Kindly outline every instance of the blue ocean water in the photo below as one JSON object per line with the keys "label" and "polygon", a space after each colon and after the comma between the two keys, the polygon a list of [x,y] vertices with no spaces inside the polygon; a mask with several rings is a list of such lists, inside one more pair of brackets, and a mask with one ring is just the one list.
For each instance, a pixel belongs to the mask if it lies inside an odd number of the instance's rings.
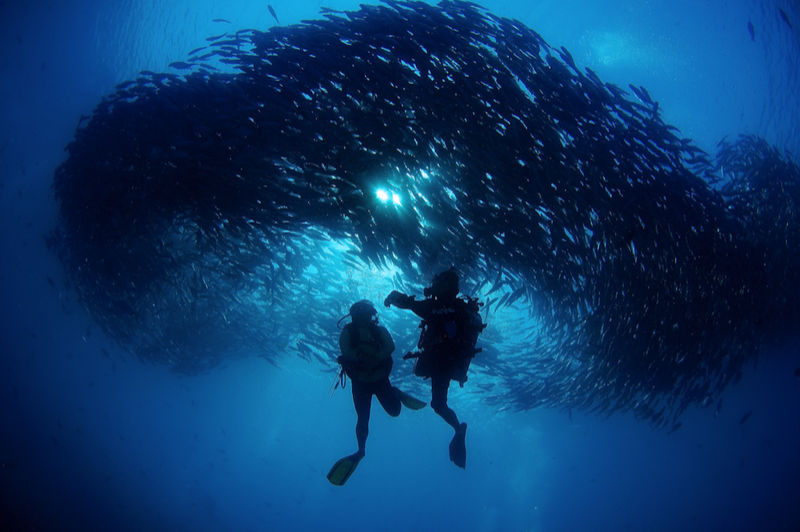
{"label": "blue ocean water", "polygon": [[[324,476],[336,459],[355,451],[355,415],[348,389],[328,396],[332,375],[287,351],[278,368],[254,357],[230,361],[202,375],[187,378],[138,361],[101,333],[64,285],[61,264],[46,250],[43,237],[55,226],[59,214],[49,185],[79,122],[118,84],[142,70],[163,71],[212,36],[234,28],[266,29],[275,23],[264,3],[164,2],[7,2],[0,4],[0,250],[0,369],[0,530],[23,530],[525,530],[799,530],[800,524],[800,383],[794,373],[800,362],[797,345],[779,346],[748,366],[740,383],[724,392],[722,410],[689,408],[679,429],[669,434],[620,413],[603,420],[591,414],[542,409],[516,413],[482,404],[477,378],[451,392],[450,403],[469,424],[467,469],[463,472],[448,461],[447,448],[452,432],[429,408],[390,419],[374,404],[367,456],[344,488],[331,487]],[[604,81],[645,86],[659,103],[665,120],[710,153],[724,135],[758,134],[779,148],[799,152],[798,64],[800,36],[780,17],[780,8],[794,24],[800,12],[793,2],[542,1],[499,1],[482,4],[496,14],[522,21],[555,47],[566,46],[580,65],[591,67]],[[272,3],[283,26],[318,17],[319,7],[357,9],[357,1]]]}

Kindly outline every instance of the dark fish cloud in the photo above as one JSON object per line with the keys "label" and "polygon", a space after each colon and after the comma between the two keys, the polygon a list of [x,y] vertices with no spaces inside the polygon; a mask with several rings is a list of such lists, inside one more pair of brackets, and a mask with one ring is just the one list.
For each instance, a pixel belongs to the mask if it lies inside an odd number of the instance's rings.
{"label": "dark fish cloud", "polygon": [[[532,29],[463,2],[445,2],[436,7],[417,2],[364,7],[351,13],[323,12],[323,19],[266,31],[244,30],[208,38],[208,53],[182,60],[184,75],[145,72],[100,103],[67,148],[68,156],[53,178],[61,221],[51,239],[73,289],[105,334],[139,358],[185,374],[200,374],[246,352],[274,363],[288,352],[328,366],[333,358],[303,346],[329,345],[352,294],[338,272],[373,266],[397,272],[394,283],[422,287],[438,269],[457,264],[466,291],[493,298],[486,315],[520,309],[520,332],[496,336],[474,363],[475,371],[494,385],[482,393],[487,402],[519,410],[548,405],[607,414],[627,410],[659,427],[678,427],[677,417],[691,405],[710,406],[765,344],[792,331],[800,308],[800,280],[790,275],[800,261],[798,166],[763,140],[749,135],[722,141],[712,157],[661,120],[658,104],[643,86],[623,90],[580,67],[566,49],[554,50]],[[206,61],[226,60],[232,71],[213,74]],[[380,186],[394,191],[398,202],[382,202],[375,193]]]}

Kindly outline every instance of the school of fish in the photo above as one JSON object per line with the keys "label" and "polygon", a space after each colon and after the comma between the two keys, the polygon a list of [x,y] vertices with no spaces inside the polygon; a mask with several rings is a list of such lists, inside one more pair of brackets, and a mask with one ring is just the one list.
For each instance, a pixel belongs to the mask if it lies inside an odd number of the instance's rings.
{"label": "school of fish", "polygon": [[[189,374],[201,373],[229,357],[260,356],[276,364],[289,352],[333,369],[338,319],[361,294],[352,272],[364,267],[397,268],[392,287],[417,293],[439,271],[455,264],[462,278],[462,292],[482,297],[487,324],[468,382],[485,402],[518,411],[543,406],[607,413],[630,411],[659,428],[671,425],[689,405],[710,406],[767,344],[792,334],[800,306],[800,172],[789,156],[748,135],[722,142],[712,157],[661,119],[659,106],[642,86],[622,89],[577,66],[567,49],[555,49],[522,23],[496,16],[471,3],[446,0],[437,5],[390,1],[349,13],[323,9],[322,18],[266,31],[243,30],[216,36],[170,68],[182,74],[146,72],[118,86],[79,127],[53,180],[61,221],[49,239],[80,302],[110,338],[140,358]],[[419,335],[414,326],[393,332],[399,345]]]}

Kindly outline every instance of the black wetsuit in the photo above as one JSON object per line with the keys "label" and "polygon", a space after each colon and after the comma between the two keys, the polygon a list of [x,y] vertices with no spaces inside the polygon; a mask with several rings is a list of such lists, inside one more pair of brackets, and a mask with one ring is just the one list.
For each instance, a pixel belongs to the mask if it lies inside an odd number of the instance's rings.
{"label": "black wetsuit", "polygon": [[[386,412],[394,418],[401,413],[401,401],[389,379],[392,366],[391,354],[394,350],[395,346],[391,336],[385,328],[374,324],[358,327],[354,324],[348,324],[341,333],[339,342],[342,355],[340,361],[351,381],[353,399],[357,417],[356,433],[359,452],[364,453],[369,430],[369,422],[371,410],[371,399],[374,394]],[[357,337],[350,337],[353,332]]]}
{"label": "black wetsuit", "polygon": [[399,416],[401,409],[401,402],[387,376],[375,382],[364,382],[352,381],[352,390],[353,400],[357,416],[356,434],[360,453],[364,452],[369,430],[369,424],[372,396],[375,395],[386,412],[393,417]]}
{"label": "black wetsuit", "polygon": [[453,377],[456,363],[460,353],[456,352],[456,346],[447,340],[454,338],[458,333],[460,328],[465,326],[464,319],[468,312],[466,302],[457,298],[433,298],[417,300],[410,296],[393,291],[391,303],[399,308],[410,310],[425,321],[426,327],[420,341],[430,362],[431,394],[431,408],[458,432],[460,424],[457,415],[447,404],[447,399],[450,381]]}

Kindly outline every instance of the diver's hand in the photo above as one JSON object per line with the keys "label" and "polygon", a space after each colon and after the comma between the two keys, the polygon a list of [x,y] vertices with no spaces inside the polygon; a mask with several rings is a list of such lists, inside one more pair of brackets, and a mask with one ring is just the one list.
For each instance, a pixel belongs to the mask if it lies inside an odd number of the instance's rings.
{"label": "diver's hand", "polygon": [[398,291],[392,291],[387,297],[384,301],[384,305],[388,308],[391,304],[397,306],[400,308],[406,308],[414,301],[416,296],[413,295],[411,296],[404,294]]}
{"label": "diver's hand", "polygon": [[403,294],[395,290],[394,290],[385,298],[384,302],[384,306],[388,308],[389,307],[397,302],[398,298],[403,296]]}

